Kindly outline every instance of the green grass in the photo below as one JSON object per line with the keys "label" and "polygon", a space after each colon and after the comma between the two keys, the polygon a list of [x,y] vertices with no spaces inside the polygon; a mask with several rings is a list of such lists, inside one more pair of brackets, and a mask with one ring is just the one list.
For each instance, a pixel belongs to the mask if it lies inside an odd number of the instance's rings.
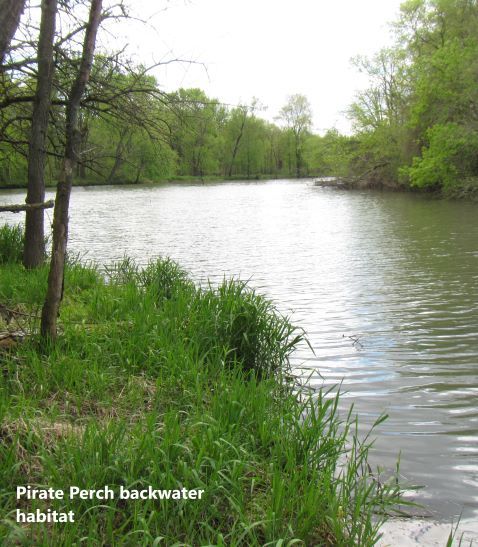
{"label": "green grass", "polygon": [[23,227],[20,225],[11,225],[5,224],[0,227],[0,265],[11,263],[21,263],[23,252],[23,240],[24,242]]}
{"label": "green grass", "polygon": [[[197,288],[179,266],[166,258],[141,269],[126,258],[100,275],[96,268],[70,261],[66,271],[65,296],[60,319],[61,335],[56,345],[44,348],[37,339],[37,319],[23,315],[15,320],[33,335],[13,351],[0,353],[0,541],[6,545],[275,545],[374,545],[381,522],[401,495],[396,483],[385,483],[372,476],[367,462],[370,440],[359,441],[353,416],[339,416],[337,394],[320,392],[311,397],[290,382],[290,355],[304,336],[265,299],[239,281],[226,280],[218,287]],[[206,490],[202,500],[160,501],[87,500],[15,501],[15,486],[102,488],[106,484],[114,488],[196,488]],[[0,268],[0,303],[24,313],[38,314],[45,292],[46,268],[28,272],[15,263]],[[16,506],[32,512],[37,507],[76,512],[76,523],[19,525],[15,521]]]}

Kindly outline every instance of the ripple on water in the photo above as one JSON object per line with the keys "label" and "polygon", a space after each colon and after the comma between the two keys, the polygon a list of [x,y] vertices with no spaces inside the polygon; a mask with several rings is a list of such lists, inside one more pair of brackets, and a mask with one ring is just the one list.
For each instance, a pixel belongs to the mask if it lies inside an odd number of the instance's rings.
{"label": "ripple on water", "polygon": [[[190,271],[197,282],[220,282],[224,276],[238,275],[274,298],[279,308],[307,330],[315,355],[305,346],[297,352],[292,365],[301,368],[314,388],[343,383],[344,394],[342,409],[353,403],[360,416],[360,430],[363,434],[383,411],[390,415],[375,433],[377,439],[373,459],[391,469],[401,450],[401,473],[413,484],[425,484],[428,488],[416,495],[443,516],[459,514],[463,508],[464,517],[475,514],[478,509],[476,490],[478,431],[477,425],[478,357],[478,217],[475,204],[429,201],[413,195],[361,192],[339,192],[316,187],[301,181],[278,181],[270,182],[94,188],[75,188],[72,197],[70,249],[100,263],[121,259],[125,253],[143,263],[159,255],[170,255]],[[24,200],[23,191],[2,192],[2,199],[6,204]],[[0,215],[0,219],[12,221],[11,215]]]}

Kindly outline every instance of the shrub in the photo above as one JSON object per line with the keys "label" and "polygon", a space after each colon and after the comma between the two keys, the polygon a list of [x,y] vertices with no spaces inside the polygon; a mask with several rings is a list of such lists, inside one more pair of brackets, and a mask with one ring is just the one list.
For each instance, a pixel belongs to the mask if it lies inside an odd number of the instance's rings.
{"label": "shrub", "polygon": [[129,283],[136,283],[138,276],[138,267],[134,260],[127,256],[125,256],[120,260],[104,267],[107,280],[112,284],[117,285],[123,285]]}
{"label": "shrub", "polygon": [[226,280],[217,288],[210,287],[199,292],[195,312],[195,329],[201,333],[200,337],[203,352],[206,353],[214,348],[224,351],[226,365],[231,366],[239,364],[247,375],[252,375],[259,379],[269,377],[280,371],[288,369],[290,353],[304,338],[304,333],[292,325],[287,318],[280,314],[269,300],[248,287],[246,282],[235,280]]}
{"label": "shrub", "polygon": [[188,273],[169,257],[161,258],[154,261],[150,261],[144,269],[139,271],[138,276],[138,280],[141,285],[147,288],[152,295],[159,299],[169,299],[178,294],[179,291],[184,289],[193,288],[193,284],[189,277]]}
{"label": "shrub", "polygon": [[447,124],[436,124],[428,130],[427,135],[429,142],[428,147],[423,148],[422,156],[414,158],[412,166],[407,170],[412,186],[421,187],[441,187],[448,188],[456,184],[467,174],[476,172],[477,166],[476,158],[478,146],[478,138],[465,128],[453,123]]}

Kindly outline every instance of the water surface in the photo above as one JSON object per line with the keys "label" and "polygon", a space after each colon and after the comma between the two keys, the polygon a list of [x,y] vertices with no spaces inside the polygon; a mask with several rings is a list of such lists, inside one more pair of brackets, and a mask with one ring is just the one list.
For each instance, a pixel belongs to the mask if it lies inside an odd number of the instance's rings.
{"label": "water surface", "polygon": [[[407,482],[428,486],[419,496],[438,519],[461,513],[466,517],[478,516],[478,205],[434,200],[408,194],[333,191],[300,181],[273,181],[252,183],[187,184],[147,187],[101,187],[75,188],[72,197],[70,250],[102,263],[121,258],[126,253],[142,262],[159,255],[169,255],[191,271],[195,278],[221,280],[223,276],[238,275],[274,298],[281,310],[289,314],[307,331],[316,355],[304,349],[298,353],[294,362],[306,369],[314,388],[343,382],[343,407],[354,403],[364,429],[384,411],[391,416],[377,431],[374,462],[392,469],[401,450],[401,472]],[[1,192],[1,201],[8,203],[23,201],[22,191]],[[23,218],[2,213],[0,220],[19,221]]]}

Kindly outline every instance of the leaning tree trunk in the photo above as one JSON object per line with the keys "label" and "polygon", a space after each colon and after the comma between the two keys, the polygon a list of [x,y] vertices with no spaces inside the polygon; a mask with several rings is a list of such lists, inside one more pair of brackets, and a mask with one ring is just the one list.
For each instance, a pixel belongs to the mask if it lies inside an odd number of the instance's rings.
{"label": "leaning tree trunk", "polygon": [[0,65],[3,64],[6,53],[8,50],[11,41],[19,25],[20,17],[23,12],[25,5],[25,0],[0,0]]}
{"label": "leaning tree trunk", "polygon": [[295,174],[299,180],[302,172],[302,154],[300,138],[300,134],[296,133],[294,138],[295,140]]}
{"label": "leaning tree trunk", "polygon": [[116,148],[114,163],[106,181],[109,184],[113,184],[117,173],[123,162],[123,154],[125,146],[124,141],[128,133],[128,129],[121,129],[120,132],[120,136]]}
{"label": "leaning tree trunk", "polygon": [[[49,113],[51,102],[51,92],[53,72],[53,49],[57,8],[57,0],[42,0],[42,12],[38,48],[38,65],[37,86],[34,102],[29,146],[28,167],[28,187],[26,200],[27,204],[43,202],[45,197],[45,182],[44,177],[46,152],[45,152]],[[44,233],[44,209],[32,209],[27,210],[25,224],[25,239],[23,263],[26,268],[35,268],[43,262],[45,256]]]}
{"label": "leaning tree trunk", "polygon": [[296,146],[296,174],[297,178],[301,178],[301,172],[302,162],[300,144],[297,139]]}
{"label": "leaning tree trunk", "polygon": [[240,142],[243,135],[245,123],[246,121],[247,113],[245,113],[243,118],[242,121],[239,133],[236,138],[229,167],[228,171],[228,175],[230,179],[231,178],[234,164],[237,153],[238,153],[239,147]]}
{"label": "leaning tree trunk", "polygon": [[57,334],[57,319],[63,291],[64,269],[68,235],[68,220],[69,204],[74,172],[78,157],[78,152],[80,141],[80,136],[78,119],[81,99],[84,93],[91,71],[97,33],[101,18],[102,0],[91,0],[89,18],[85,33],[82,56],[78,73],[71,90],[66,110],[66,136],[65,153],[59,182],[57,188],[54,213],[52,255],[48,280],[47,295],[42,309],[41,324],[41,334],[43,338],[55,339]]}

